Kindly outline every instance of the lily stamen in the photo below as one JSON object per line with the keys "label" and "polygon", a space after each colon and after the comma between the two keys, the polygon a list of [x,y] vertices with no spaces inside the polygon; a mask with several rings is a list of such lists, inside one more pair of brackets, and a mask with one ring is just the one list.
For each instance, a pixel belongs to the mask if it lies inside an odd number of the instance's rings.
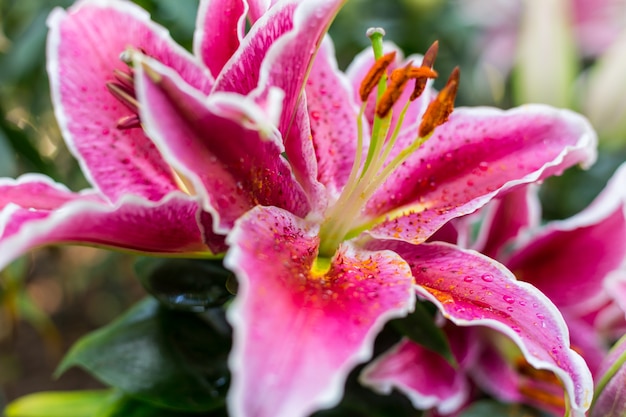
{"label": "lily stamen", "polygon": [[423,117],[419,127],[418,134],[421,137],[425,137],[432,133],[436,127],[446,122],[454,107],[454,102],[457,94],[460,76],[460,71],[457,66],[452,72],[445,87],[440,92],[435,99],[429,105]]}
{"label": "lily stamen", "polygon": [[[438,53],[438,41],[435,41],[429,48],[424,55],[422,62],[421,67],[433,68],[436,57]],[[415,100],[422,94],[426,87],[427,80],[425,77],[420,79],[416,79],[415,84],[414,90],[410,98],[411,102]]]}
{"label": "lily stamen", "polygon": [[373,89],[377,87],[379,82],[386,73],[386,71],[390,64],[395,60],[396,52],[394,51],[384,55],[376,61],[376,62],[368,72],[361,83],[359,93],[362,102],[366,102]]}

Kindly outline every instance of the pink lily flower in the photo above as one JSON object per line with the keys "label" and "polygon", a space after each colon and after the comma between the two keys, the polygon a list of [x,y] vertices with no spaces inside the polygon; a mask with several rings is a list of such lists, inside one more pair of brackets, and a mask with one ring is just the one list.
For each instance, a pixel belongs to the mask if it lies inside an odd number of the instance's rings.
{"label": "pink lily flower", "polygon": [[[587,209],[569,219],[540,226],[540,208],[536,187],[532,186],[518,189],[492,202],[477,215],[482,221],[480,232],[473,242],[469,237],[473,216],[458,220],[459,240],[471,240],[463,244],[500,261],[514,273],[518,279],[531,283],[554,302],[563,315],[571,332],[571,344],[582,356],[597,380],[604,373],[598,371],[607,353],[608,342],[623,331],[626,320],[618,300],[623,300],[624,267],[626,263],[626,192],[623,185],[626,180],[626,164],[615,173],[603,191]],[[470,400],[471,380],[483,390],[501,400],[529,404],[561,416],[566,406],[562,399],[563,382],[544,370],[533,369],[518,350],[500,334],[484,332],[478,338],[475,332],[461,337],[451,334],[451,345],[460,365],[456,370],[439,355],[409,341],[404,341],[365,370],[363,381],[381,389],[396,387],[404,391],[422,408],[436,407],[438,412],[446,414],[456,411]],[[444,380],[437,384],[423,383],[418,370],[399,363],[418,363],[443,369]],[[543,313],[526,318],[535,326],[544,326]]]}
{"label": "pink lily flower", "polygon": [[[450,219],[471,213],[499,194],[521,184],[537,181],[578,162],[593,162],[596,136],[582,117],[545,106],[528,106],[506,112],[487,108],[454,110],[446,122],[458,80],[454,75],[438,96],[428,85],[422,95],[411,102],[412,89],[402,89],[411,73],[425,74],[433,71],[402,60],[399,52],[376,59],[371,50],[359,56],[345,75],[338,70],[329,38],[322,45],[311,68],[303,91],[282,87],[285,94],[279,128],[260,141],[234,139],[219,142],[211,127],[212,111],[201,92],[189,86],[177,72],[141,54],[135,54],[137,91],[144,128],[172,167],[184,177],[218,225],[226,229],[235,222],[227,238],[229,248],[224,262],[238,277],[239,291],[227,314],[234,329],[234,343],[229,362],[233,378],[227,401],[230,413],[237,416],[303,416],[338,403],[347,374],[357,364],[371,358],[374,338],[387,320],[408,314],[414,307],[416,295],[434,302],[444,315],[459,326],[485,326],[499,330],[514,340],[534,367],[553,371],[561,378],[575,410],[581,413],[590,405],[591,377],[583,359],[569,347],[569,333],[556,307],[533,286],[519,281],[502,265],[474,251],[443,243],[423,243]],[[298,54],[309,47],[302,46],[303,37],[275,43],[272,65],[261,80],[289,79]],[[384,72],[383,61],[391,68],[390,83],[380,95],[363,93],[363,85],[375,85]],[[219,168],[252,158],[262,165],[251,164],[252,177],[242,177],[238,171],[225,174]],[[216,84],[247,95],[251,86],[235,87],[217,78]],[[534,327],[527,318],[543,314],[545,327]],[[244,73],[245,67],[230,67],[227,62],[221,74]],[[252,46],[238,49],[240,62],[255,51]],[[228,206],[211,204],[219,196],[233,201]],[[307,194],[308,205],[297,200],[301,190]],[[291,175],[276,172],[281,166],[291,168]],[[241,200],[258,203],[250,211]],[[251,93],[255,98],[266,97],[264,90]],[[375,41],[378,56],[384,47]],[[384,53],[396,48],[387,44]],[[269,13],[284,3],[278,2]]]}
{"label": "pink lily flower", "polygon": [[[133,51],[141,51],[179,74],[185,83],[202,94],[213,118],[208,125],[217,143],[240,137],[241,142],[266,143],[267,149],[275,149],[264,138],[271,120],[280,114],[280,88],[301,89],[311,59],[331,18],[341,5],[341,1],[324,1],[314,4],[298,1],[285,2],[268,15],[269,1],[203,0],[200,5],[194,42],[195,57],[173,42],[166,29],[151,21],[144,10],[128,1],[81,0],[67,10],[55,9],[49,17],[48,66],[54,109],[63,135],[93,189],[74,192],[44,176],[29,174],[16,179],[0,179],[0,268],[32,248],[46,244],[77,243],[115,247],[133,251],[167,254],[205,255],[225,251],[224,236],[236,217],[257,203],[269,203],[304,214],[309,205],[304,192],[281,161],[262,156],[240,164],[238,160],[226,166],[222,157],[219,169],[207,161],[203,166],[211,172],[237,170],[242,179],[251,177],[250,167],[273,172],[265,180],[265,188],[246,193],[246,199],[235,199],[235,189],[223,189],[226,197],[215,195],[209,205],[231,207],[232,216],[217,222],[211,209],[203,210],[200,197],[190,192],[185,178],[169,165],[142,128],[131,60]],[[288,42],[288,37],[301,36],[308,30],[303,45],[311,45],[299,54],[289,83],[271,78],[271,47],[274,41]],[[257,79],[265,77],[262,97],[246,99],[223,86],[227,84],[257,88]],[[294,190],[282,199],[271,194],[270,188]],[[248,34],[244,33],[246,15],[254,24]],[[294,22],[295,15],[313,28]],[[245,68],[246,76],[237,73],[236,68]],[[272,185],[271,181],[282,182],[280,186]]]}

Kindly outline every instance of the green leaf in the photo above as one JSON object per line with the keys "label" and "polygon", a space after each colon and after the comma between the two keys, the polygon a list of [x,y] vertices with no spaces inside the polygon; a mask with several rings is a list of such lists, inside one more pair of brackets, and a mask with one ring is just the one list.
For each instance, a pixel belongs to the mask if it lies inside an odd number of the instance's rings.
{"label": "green leaf", "polygon": [[209,316],[204,320],[195,314],[178,312],[166,309],[155,300],[150,298],[140,303],[115,322],[84,337],[75,344],[59,366],[57,375],[74,366],[80,366],[92,373],[95,377],[133,397],[146,401],[156,406],[186,411],[204,411],[222,407],[228,386],[229,378],[227,366],[227,356],[230,349],[230,335],[217,326],[211,325]]}
{"label": "green leaf", "polygon": [[235,278],[232,272],[224,268],[221,260],[175,259],[141,258],[135,265],[135,270],[142,284],[147,291],[168,308],[185,311],[201,312],[213,307],[220,307],[233,298],[233,294],[228,289],[229,282],[234,282]]}
{"label": "green leaf", "polygon": [[393,320],[391,323],[394,329],[404,336],[426,348],[442,356],[454,367],[458,366],[452,352],[447,338],[442,329],[435,324],[433,314],[427,307],[427,303],[416,303],[415,311],[404,318]]}
{"label": "green leaf", "polygon": [[180,412],[175,410],[160,408],[146,402],[136,400],[132,398],[122,395],[118,395],[116,399],[106,406],[101,409],[91,417],[219,417],[226,416],[225,411],[221,410],[213,413],[204,412],[199,414],[195,413]]}
{"label": "green leaf", "polygon": [[5,412],[5,417],[93,417],[110,399],[110,391],[106,390],[100,390],[96,391],[58,392],[44,392],[28,395],[15,400],[6,407]]}

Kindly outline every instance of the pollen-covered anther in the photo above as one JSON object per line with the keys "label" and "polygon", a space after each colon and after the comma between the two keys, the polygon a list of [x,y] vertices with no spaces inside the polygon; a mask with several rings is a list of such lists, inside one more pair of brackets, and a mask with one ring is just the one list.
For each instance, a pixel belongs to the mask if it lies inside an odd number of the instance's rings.
{"label": "pollen-covered anther", "polygon": [[376,115],[381,118],[386,117],[389,113],[394,104],[395,104],[402,94],[406,85],[411,78],[410,76],[412,69],[412,62],[409,62],[406,66],[393,70],[390,76],[390,82],[383,94],[381,95],[376,107]]}
{"label": "pollen-covered anther", "polygon": [[396,52],[394,51],[382,56],[375,62],[361,82],[359,93],[362,101],[366,101],[372,91],[378,84],[382,78],[390,64],[395,60]]}
{"label": "pollen-covered anther", "polygon": [[458,90],[460,75],[460,71],[457,66],[452,72],[444,88],[439,93],[435,99],[431,102],[426,110],[419,127],[418,133],[419,137],[425,137],[432,133],[435,128],[447,121],[454,108],[454,103]]}
{"label": "pollen-covered anther", "polygon": [[[421,67],[431,68],[432,70],[437,55],[439,46],[438,41],[435,41],[429,48],[424,55],[421,65]],[[427,82],[427,78],[420,78],[416,80],[414,90],[410,98],[411,102],[415,100],[424,92]]]}

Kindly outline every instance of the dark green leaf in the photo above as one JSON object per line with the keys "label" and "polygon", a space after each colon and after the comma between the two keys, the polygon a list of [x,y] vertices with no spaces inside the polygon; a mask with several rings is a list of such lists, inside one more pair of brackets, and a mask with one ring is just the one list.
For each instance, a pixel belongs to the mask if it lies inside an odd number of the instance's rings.
{"label": "dark green leaf", "polygon": [[447,360],[452,366],[457,367],[456,360],[453,355],[447,338],[442,329],[435,324],[433,315],[426,306],[428,304],[418,302],[414,312],[403,318],[392,321],[391,324],[397,331],[411,340],[430,350],[439,354]]}
{"label": "dark green leaf", "polygon": [[210,324],[210,320],[194,314],[177,312],[164,308],[155,299],[147,299],[140,303],[122,317],[111,324],[81,339],[69,352],[56,372],[61,373],[73,366],[81,366],[105,383],[117,388],[129,395],[157,406],[187,411],[203,411],[221,407],[228,387],[227,357],[230,347],[230,335]]}
{"label": "dark green leaf", "polygon": [[146,290],[167,307],[179,310],[201,312],[213,307],[219,307],[234,297],[227,287],[228,280],[234,280],[234,275],[223,267],[221,260],[166,259],[145,258],[136,263],[135,270]]}

